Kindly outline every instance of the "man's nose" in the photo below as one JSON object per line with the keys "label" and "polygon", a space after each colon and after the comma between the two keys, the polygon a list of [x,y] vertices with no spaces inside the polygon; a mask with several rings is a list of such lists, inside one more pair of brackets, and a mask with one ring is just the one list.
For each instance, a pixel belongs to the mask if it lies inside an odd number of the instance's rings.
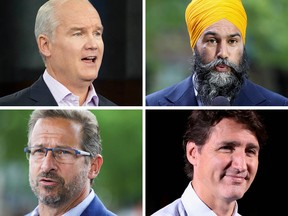
{"label": "man's nose", "polygon": [[220,41],[222,42],[218,43],[217,52],[217,56],[218,58],[227,59],[229,55],[228,50],[228,46],[226,42]]}
{"label": "man's nose", "polygon": [[232,166],[240,171],[246,170],[247,168],[246,153],[244,152],[235,152],[233,155],[233,157]]}
{"label": "man's nose", "polygon": [[85,48],[88,49],[92,49],[94,50],[98,48],[98,43],[99,43],[101,39],[95,37],[95,35],[91,35],[87,37],[87,40],[85,44]]}
{"label": "man's nose", "polygon": [[47,172],[53,169],[56,169],[57,167],[57,162],[54,157],[53,154],[52,150],[47,150],[47,151],[44,158],[42,159],[41,164],[41,170],[45,172]]}

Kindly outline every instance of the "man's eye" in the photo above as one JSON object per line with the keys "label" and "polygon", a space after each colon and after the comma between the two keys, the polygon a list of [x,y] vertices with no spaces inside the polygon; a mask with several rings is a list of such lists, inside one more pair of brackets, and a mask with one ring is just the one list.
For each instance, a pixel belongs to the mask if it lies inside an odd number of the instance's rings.
{"label": "man's eye", "polygon": [[254,149],[250,149],[246,151],[248,154],[255,155],[257,154],[257,151]]}
{"label": "man's eye", "polygon": [[57,153],[58,155],[71,154],[72,154],[71,151],[65,150],[58,150]]}
{"label": "man's eye", "polygon": [[217,42],[215,38],[211,38],[207,40],[209,43],[216,43]]}
{"label": "man's eye", "polygon": [[96,36],[102,36],[102,32],[98,31],[93,34]]}
{"label": "man's eye", "polygon": [[236,44],[237,42],[237,40],[236,39],[233,39],[229,40],[229,43],[232,44]]}
{"label": "man's eye", "polygon": [[82,36],[82,33],[81,32],[77,32],[72,35],[76,36]]}
{"label": "man's eye", "polygon": [[45,150],[43,149],[36,149],[32,152],[33,154],[38,153],[45,153]]}
{"label": "man's eye", "polygon": [[222,146],[220,149],[224,151],[233,151],[233,147],[231,146]]}

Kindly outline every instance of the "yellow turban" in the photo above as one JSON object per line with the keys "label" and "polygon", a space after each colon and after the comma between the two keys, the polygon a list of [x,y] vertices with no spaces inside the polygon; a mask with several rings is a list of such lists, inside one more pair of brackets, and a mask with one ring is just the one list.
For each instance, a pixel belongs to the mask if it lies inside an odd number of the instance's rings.
{"label": "yellow turban", "polygon": [[242,4],[241,0],[192,0],[190,4],[186,7],[185,17],[188,31],[190,38],[190,44],[193,49],[195,45],[200,36],[204,31],[208,27],[214,23],[222,19],[225,19],[229,21],[237,27],[241,33],[245,44],[246,31],[247,21],[247,16],[244,8]]}

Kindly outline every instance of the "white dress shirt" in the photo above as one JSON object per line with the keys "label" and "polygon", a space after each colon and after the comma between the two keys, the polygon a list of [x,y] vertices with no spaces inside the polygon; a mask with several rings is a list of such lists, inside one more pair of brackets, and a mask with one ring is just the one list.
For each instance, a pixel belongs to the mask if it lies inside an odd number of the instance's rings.
{"label": "white dress shirt", "polygon": [[[194,190],[192,186],[191,182],[190,182],[181,197],[151,215],[154,216],[217,216],[197,195]],[[237,201],[234,209],[233,216],[241,216],[238,212],[238,208]]]}
{"label": "white dress shirt", "polygon": [[[79,99],[79,97],[75,95],[70,91],[63,85],[58,81],[55,79],[45,70],[43,76],[44,81],[48,87],[51,93],[59,106],[80,106]],[[89,88],[89,91],[86,99],[82,106],[99,106],[99,99],[97,95],[94,87],[92,83]]]}

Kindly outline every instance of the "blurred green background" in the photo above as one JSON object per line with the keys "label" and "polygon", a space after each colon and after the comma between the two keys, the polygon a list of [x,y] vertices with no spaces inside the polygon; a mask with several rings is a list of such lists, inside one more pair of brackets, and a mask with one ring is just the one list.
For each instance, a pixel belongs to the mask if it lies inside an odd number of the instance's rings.
{"label": "blurred green background", "polygon": [[[103,149],[102,153],[104,161],[101,171],[95,181],[93,188],[107,207],[119,215],[128,216],[132,216],[142,215],[141,211],[142,197],[142,110],[91,110],[96,116],[99,123]],[[37,204],[37,200],[30,188],[28,177],[28,162],[22,149],[27,145],[27,123],[32,110],[0,110],[0,141],[1,145],[0,156],[0,215],[11,216],[23,215],[33,210]]]}
{"label": "blurred green background", "polygon": [[[178,82],[190,75],[190,62],[192,55],[185,19],[185,12],[187,5],[192,1],[188,0],[174,1],[176,0],[146,0],[146,94],[148,94]],[[242,0],[244,6],[248,17],[248,21],[246,37],[246,47],[250,61],[250,67],[249,76],[251,80],[269,89],[288,97],[288,42],[287,38],[288,32],[288,0],[282,0],[272,1],[268,0]]]}

